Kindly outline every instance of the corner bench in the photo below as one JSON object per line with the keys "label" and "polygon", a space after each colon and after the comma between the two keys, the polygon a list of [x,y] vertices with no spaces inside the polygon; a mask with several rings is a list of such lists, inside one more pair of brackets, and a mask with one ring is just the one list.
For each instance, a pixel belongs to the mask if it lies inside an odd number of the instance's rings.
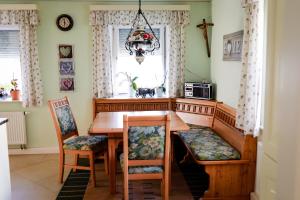
{"label": "corner bench", "polygon": [[[176,133],[186,148],[187,154],[184,159],[189,155],[196,164],[204,166],[205,171],[209,176],[209,186],[202,199],[243,200],[250,200],[250,194],[254,189],[255,176],[256,158],[256,139],[249,135],[244,135],[242,130],[235,128],[235,112],[232,108],[221,103],[215,103],[215,107],[213,113],[213,117],[210,125],[206,127],[198,127],[192,126],[189,131]],[[198,122],[192,121],[186,118],[186,123],[190,123],[202,126],[206,126],[207,122],[199,120]]]}
{"label": "corner bench", "polygon": [[[198,158],[191,150],[191,148],[182,140],[185,145],[187,151],[187,155],[197,164],[204,166],[205,171],[209,176],[209,186],[202,199],[205,200],[250,200],[250,193],[254,191],[256,160],[256,148],[257,140],[250,135],[244,135],[242,130],[235,128],[235,116],[236,114],[234,109],[222,103],[218,103],[214,101],[178,98],[151,98],[139,99],[135,98],[123,99],[110,99],[100,98],[98,99],[93,99],[93,117],[95,118],[96,114],[100,112],[117,111],[130,111],[153,110],[172,110],[187,123],[197,125],[204,126],[209,128],[239,153],[239,157],[233,157],[236,159],[221,159],[215,160]],[[193,134],[191,131],[189,134]]]}

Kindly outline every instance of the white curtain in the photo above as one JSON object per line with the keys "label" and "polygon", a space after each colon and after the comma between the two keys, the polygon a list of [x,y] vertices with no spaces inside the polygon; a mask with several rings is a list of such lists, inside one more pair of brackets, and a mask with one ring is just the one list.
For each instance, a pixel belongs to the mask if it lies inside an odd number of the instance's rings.
{"label": "white curtain", "polygon": [[252,134],[257,137],[259,133],[260,124],[261,120],[261,108],[262,90],[261,92],[262,84],[262,50],[263,18],[262,11],[263,13],[263,8],[261,0],[242,0],[242,4],[245,10],[244,25],[243,57],[242,58],[242,70],[240,86],[240,93],[237,111],[236,126],[244,130],[246,134]]}
{"label": "white curtain", "polygon": [[183,26],[179,25],[174,25],[172,26],[168,26],[167,29],[167,56],[166,54],[167,62],[166,60],[167,66],[167,78],[168,76],[167,83],[167,87],[169,94],[167,94],[171,97],[174,97],[183,96],[184,73],[185,55],[185,45],[184,30]]}
{"label": "white curtain", "polygon": [[[93,64],[93,91],[95,97],[108,97],[112,96],[112,77],[111,54],[111,42],[110,25],[131,25],[135,16],[138,11],[119,11],[95,10],[90,12],[90,25],[92,26],[93,42],[92,62]],[[163,25],[167,27],[167,63],[168,80],[167,88],[171,97],[180,95],[182,91],[184,79],[183,69],[184,67],[184,45],[185,41],[184,36],[184,28],[189,22],[189,11],[143,11],[150,25]]]}
{"label": "white curtain", "polygon": [[22,88],[22,101],[24,107],[35,106],[41,106],[43,102],[42,89],[42,84],[39,63],[38,58],[37,37],[38,15],[38,10],[0,10],[0,25],[18,25],[20,30],[20,60],[21,64]]}
{"label": "white curtain", "polygon": [[94,25],[96,26],[92,26],[93,42],[92,56],[93,74],[93,93],[95,97],[111,97],[113,92],[112,87],[112,76],[111,53],[111,37],[110,30],[108,25],[98,25],[100,26]]}

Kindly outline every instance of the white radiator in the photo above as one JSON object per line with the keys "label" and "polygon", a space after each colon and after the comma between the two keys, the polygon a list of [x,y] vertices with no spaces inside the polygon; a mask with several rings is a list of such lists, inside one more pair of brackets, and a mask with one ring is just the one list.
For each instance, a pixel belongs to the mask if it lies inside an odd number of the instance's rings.
{"label": "white radiator", "polygon": [[25,116],[25,112],[0,112],[0,117],[7,118],[8,118],[7,129],[7,133],[8,145],[21,145],[21,148],[25,147],[25,146],[27,142],[26,135]]}

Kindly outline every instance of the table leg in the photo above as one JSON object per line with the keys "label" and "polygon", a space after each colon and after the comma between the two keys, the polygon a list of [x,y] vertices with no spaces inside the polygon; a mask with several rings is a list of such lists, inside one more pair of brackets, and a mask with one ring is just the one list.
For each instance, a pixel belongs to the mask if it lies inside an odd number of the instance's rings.
{"label": "table leg", "polygon": [[115,194],[116,192],[116,158],[115,151],[116,147],[115,143],[116,144],[114,139],[110,139],[108,140],[109,152],[109,174],[110,192],[111,194]]}
{"label": "table leg", "polygon": [[172,179],[172,165],[174,162],[174,135],[172,134],[169,136],[171,137],[170,144],[171,142],[170,147],[171,147],[170,152],[170,156],[171,158],[169,162],[169,193],[171,193]]}
{"label": "table leg", "polygon": [[171,137],[170,141],[170,145],[171,149],[170,150],[171,154],[170,152],[171,156],[171,162],[173,165],[174,159],[174,135],[172,134],[169,136]]}

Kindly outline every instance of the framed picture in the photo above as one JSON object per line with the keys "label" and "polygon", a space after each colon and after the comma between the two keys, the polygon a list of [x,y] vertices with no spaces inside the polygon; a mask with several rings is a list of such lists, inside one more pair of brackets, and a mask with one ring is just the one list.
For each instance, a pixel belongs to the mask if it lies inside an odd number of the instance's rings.
{"label": "framed picture", "polygon": [[60,91],[74,91],[74,78],[72,77],[61,77],[60,80]]}
{"label": "framed picture", "polygon": [[75,75],[74,64],[73,60],[64,60],[60,59],[59,64],[59,69],[60,75]]}
{"label": "framed picture", "polygon": [[226,61],[241,61],[242,52],[243,40],[243,31],[244,30],[229,34],[223,36],[223,60]]}
{"label": "framed picture", "polygon": [[73,58],[73,46],[71,45],[66,45],[60,44],[59,47],[59,57],[60,59],[67,58]]}

